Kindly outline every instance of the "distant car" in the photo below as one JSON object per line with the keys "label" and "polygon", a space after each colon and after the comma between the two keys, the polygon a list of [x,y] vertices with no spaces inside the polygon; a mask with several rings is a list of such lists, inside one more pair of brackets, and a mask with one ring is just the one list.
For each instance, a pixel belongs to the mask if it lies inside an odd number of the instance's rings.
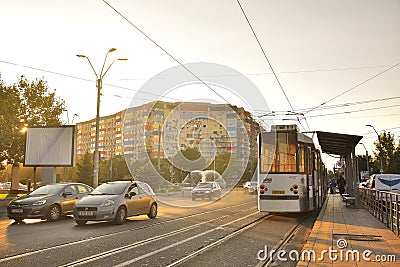
{"label": "distant car", "polygon": [[206,198],[210,199],[217,198],[221,197],[222,191],[220,185],[216,182],[201,182],[197,184],[197,186],[192,189],[192,201],[196,200],[196,198],[200,198],[204,199]]}
{"label": "distant car", "polygon": [[[0,183],[0,189],[10,190],[9,189],[11,188],[11,182],[7,182],[3,184]],[[18,185],[20,190],[26,190],[28,189],[27,186],[21,183],[19,183],[19,185]]]}
{"label": "distant car", "polygon": [[359,183],[359,188],[366,188],[367,186],[368,181],[364,181]]}
{"label": "distant car", "polygon": [[157,203],[155,194],[152,189],[147,183],[136,181],[115,181],[102,184],[87,196],[76,202],[74,210],[74,216],[75,220],[78,225],[83,225],[87,223],[87,221],[112,221],[116,224],[122,224],[126,222],[127,217],[146,214],[151,219],[157,216],[158,205]]}
{"label": "distant car", "polygon": [[23,219],[28,219],[32,218],[45,219],[49,221],[56,221],[63,215],[71,214],[73,211],[73,207],[76,201],[92,192],[93,188],[85,184],[79,183],[57,183],[43,186],[33,191],[29,194],[15,199],[10,202],[7,208],[8,217],[15,220],[17,223],[21,223]]}
{"label": "distant car", "polygon": [[258,187],[257,181],[248,181],[244,183],[243,186],[247,191],[251,194],[257,193],[257,185]]}

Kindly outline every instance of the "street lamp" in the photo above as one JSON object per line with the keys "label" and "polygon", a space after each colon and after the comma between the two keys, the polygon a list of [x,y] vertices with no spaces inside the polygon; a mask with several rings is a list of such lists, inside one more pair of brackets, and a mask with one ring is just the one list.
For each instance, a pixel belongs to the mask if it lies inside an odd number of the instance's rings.
{"label": "street lamp", "polygon": [[364,148],[366,152],[366,156],[367,168],[367,176],[369,179],[369,162],[368,151],[363,143],[360,142],[359,144],[363,145]]}
{"label": "street lamp", "polygon": [[369,125],[365,125],[368,127],[372,127],[376,134],[377,134],[378,138],[380,153],[379,152],[380,156],[380,172],[382,175],[383,171],[383,157],[382,152],[383,154],[382,147],[380,136],[376,130],[373,125],[367,124]]}
{"label": "street lamp", "polygon": [[84,55],[77,55],[77,57],[86,58],[90,65],[96,77],[97,96],[97,100],[96,123],[95,141],[94,164],[94,169],[93,186],[96,187],[98,186],[99,166],[99,153],[98,149],[99,137],[99,120],[100,102],[100,98],[102,86],[102,80],[115,61],[120,60],[128,60],[125,58],[120,58],[114,59],[104,72],[104,69],[108,54],[115,51],[116,49],[117,48],[112,48],[110,49],[109,49],[104,59],[103,65],[99,75],[97,73],[88,57]]}

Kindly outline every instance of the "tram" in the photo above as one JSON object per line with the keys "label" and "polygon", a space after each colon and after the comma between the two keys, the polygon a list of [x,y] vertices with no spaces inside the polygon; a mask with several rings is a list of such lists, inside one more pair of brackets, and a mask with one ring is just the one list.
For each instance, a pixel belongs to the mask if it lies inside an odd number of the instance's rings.
{"label": "tram", "polygon": [[298,213],[310,211],[321,207],[326,197],[327,191],[327,174],[326,169],[322,161],[320,152],[315,146],[312,139],[305,134],[301,133],[297,125],[273,125],[270,132],[262,132],[259,136],[259,144],[258,189],[258,209],[261,211],[291,213]]}

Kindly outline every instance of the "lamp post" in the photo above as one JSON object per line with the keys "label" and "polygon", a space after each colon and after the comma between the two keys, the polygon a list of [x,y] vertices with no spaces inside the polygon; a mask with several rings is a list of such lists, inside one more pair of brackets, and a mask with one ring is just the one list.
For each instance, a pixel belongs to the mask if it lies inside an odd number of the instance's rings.
{"label": "lamp post", "polygon": [[373,129],[377,135],[379,144],[380,163],[380,172],[382,175],[383,171],[383,157],[382,152],[383,154],[382,147],[380,136],[376,130],[373,125],[369,125],[369,124],[365,126],[369,127],[373,128]]}
{"label": "lamp post", "polygon": [[369,179],[369,162],[368,151],[363,143],[360,142],[359,144],[363,145],[364,148],[366,152],[366,156],[367,168],[367,176]]}
{"label": "lamp post", "polygon": [[99,138],[99,123],[100,117],[99,119],[100,103],[100,98],[102,86],[102,80],[115,61],[120,60],[128,60],[125,58],[120,58],[114,59],[104,72],[104,69],[108,54],[115,51],[116,49],[117,48],[112,48],[110,49],[109,49],[105,56],[102,68],[99,75],[97,73],[88,57],[84,55],[77,55],[77,57],[86,58],[90,65],[96,77],[97,97],[96,123],[95,138],[94,164],[94,166],[93,187],[97,187],[98,185],[99,167],[99,152],[98,148]]}

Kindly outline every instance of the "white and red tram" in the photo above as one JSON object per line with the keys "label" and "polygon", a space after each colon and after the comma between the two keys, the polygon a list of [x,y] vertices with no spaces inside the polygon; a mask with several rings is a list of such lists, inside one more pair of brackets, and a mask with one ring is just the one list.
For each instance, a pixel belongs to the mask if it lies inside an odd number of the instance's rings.
{"label": "white and red tram", "polygon": [[293,213],[306,212],[321,207],[325,198],[327,193],[326,180],[326,170],[321,158],[320,152],[315,146],[312,139],[299,131],[298,125],[273,125],[270,132],[264,132],[260,134],[259,139],[258,202],[258,208],[260,211]]}

